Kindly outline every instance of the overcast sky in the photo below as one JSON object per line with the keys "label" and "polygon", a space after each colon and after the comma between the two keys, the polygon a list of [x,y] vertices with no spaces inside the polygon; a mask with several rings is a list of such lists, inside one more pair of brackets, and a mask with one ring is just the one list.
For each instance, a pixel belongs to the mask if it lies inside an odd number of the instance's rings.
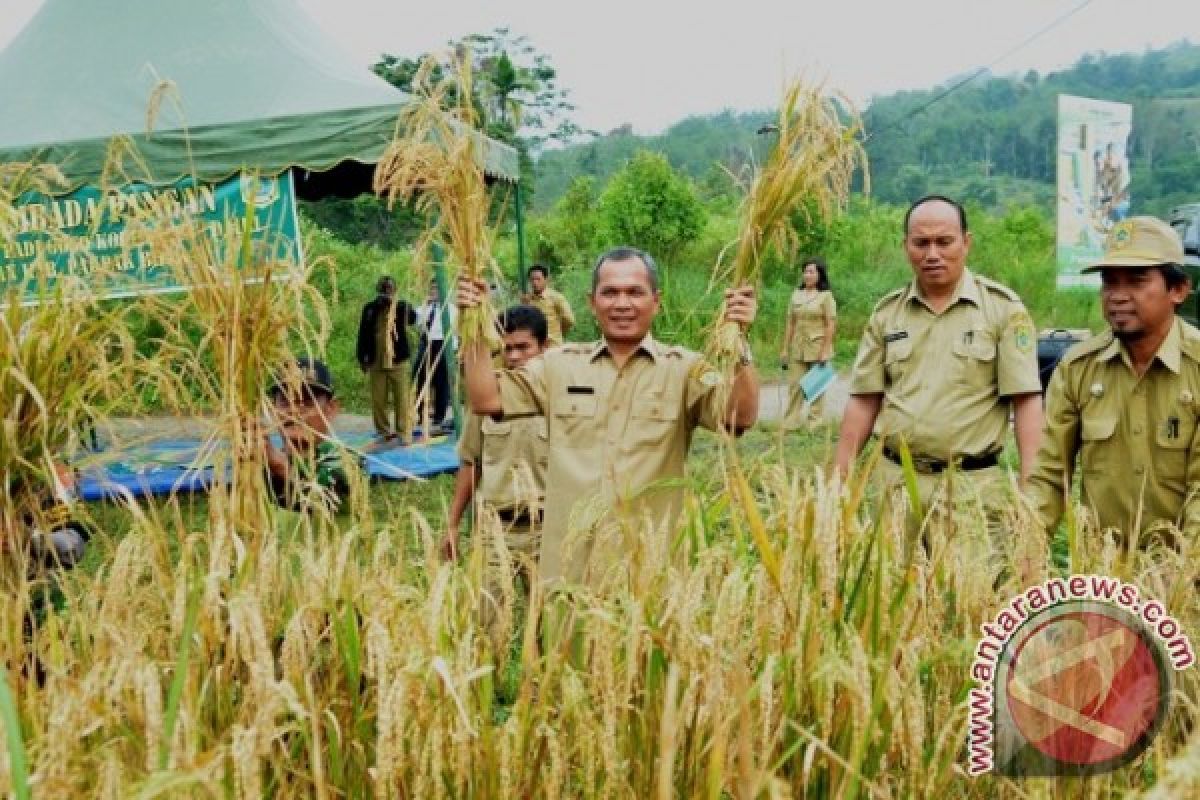
{"label": "overcast sky", "polygon": [[[993,62],[1074,8],[1083,8],[993,66],[1000,73],[1050,70],[1071,65],[1085,52],[1138,52],[1200,34],[1200,5],[1194,0],[876,0],[606,0],[581,3],[568,0],[298,0],[299,4],[353,57],[368,65],[382,53],[414,55],[441,47],[449,39],[502,26],[529,36],[534,47],[550,56],[578,108],[577,118],[584,126],[604,131],[630,122],[639,133],[656,133],[689,114],[773,107],[784,75],[800,70],[821,78],[861,102],[903,88],[925,88]],[[0,0],[0,48],[7,44],[43,0]]]}

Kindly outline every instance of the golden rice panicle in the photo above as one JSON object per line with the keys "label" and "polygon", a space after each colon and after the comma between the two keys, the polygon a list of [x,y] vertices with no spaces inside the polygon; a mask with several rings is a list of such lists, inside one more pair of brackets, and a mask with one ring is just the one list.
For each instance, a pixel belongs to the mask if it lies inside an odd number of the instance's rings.
{"label": "golden rice panicle", "polygon": [[[776,123],[776,140],[765,163],[755,171],[739,212],[739,235],[732,249],[732,263],[727,267],[717,264],[716,284],[728,282],[734,287],[759,284],[762,258],[773,248],[786,256],[795,252],[796,233],[791,223],[795,212],[827,219],[846,206],[855,172],[861,169],[865,179],[867,168],[866,154],[861,142],[862,122],[856,110],[843,95],[828,96],[821,85],[795,78],[785,86]],[[739,349],[741,332],[736,325],[718,323],[709,338],[708,356],[725,372],[731,371]]]}
{"label": "golden rice panicle", "polygon": [[[478,118],[473,105],[471,54],[465,49],[456,53],[443,80],[436,81],[437,61],[427,57],[413,80],[413,99],[401,112],[395,137],[377,164],[373,184],[375,192],[388,200],[389,208],[397,201],[414,202],[417,210],[431,214],[437,239],[446,247],[452,280],[460,276],[485,280],[497,270],[492,253],[495,233],[490,223],[491,203],[484,172],[483,138],[477,130]],[[483,340],[494,348],[499,346],[495,310],[486,296],[483,305],[459,316],[458,329],[464,347]]]}

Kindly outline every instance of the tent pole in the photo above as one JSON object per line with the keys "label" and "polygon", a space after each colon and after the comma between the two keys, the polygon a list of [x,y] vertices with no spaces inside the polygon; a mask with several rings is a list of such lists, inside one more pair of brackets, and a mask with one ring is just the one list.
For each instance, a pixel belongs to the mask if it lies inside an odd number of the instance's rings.
{"label": "tent pole", "polygon": [[523,198],[520,180],[516,181],[515,196],[516,233],[517,243],[517,283],[523,296],[528,292],[525,256],[524,227]]}

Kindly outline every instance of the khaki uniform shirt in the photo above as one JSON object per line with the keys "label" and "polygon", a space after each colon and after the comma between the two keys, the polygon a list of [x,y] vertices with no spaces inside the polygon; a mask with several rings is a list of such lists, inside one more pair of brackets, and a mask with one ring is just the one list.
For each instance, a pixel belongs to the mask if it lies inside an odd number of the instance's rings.
{"label": "khaki uniform shirt", "polygon": [[[697,425],[716,430],[722,422],[723,408],[716,390],[722,378],[696,353],[658,343],[648,335],[634,355],[618,370],[604,342],[569,344],[549,351],[520,368],[499,374],[504,416],[543,415],[547,421],[549,450],[540,573],[547,580],[563,578],[576,582],[609,566],[621,553],[598,553],[590,567],[597,523],[631,515],[640,522],[647,512],[656,526],[674,518],[683,497],[676,482],[685,475],[685,461],[694,429]],[[563,545],[568,530],[585,530],[576,548],[566,552]]]}
{"label": "khaki uniform shirt", "polygon": [[482,469],[477,494],[481,500],[498,511],[520,514],[526,512],[535,517],[541,512],[544,503],[548,452],[546,418],[541,416],[519,417],[500,421],[470,413],[467,418],[458,446],[459,459]]}
{"label": "khaki uniform shirt", "polygon": [[564,294],[548,286],[541,295],[531,294],[530,304],[541,310],[547,319],[548,327],[548,342],[550,346],[563,344],[565,335],[575,325],[575,318],[573,312]]}
{"label": "khaki uniform shirt", "polygon": [[894,448],[904,436],[914,456],[949,460],[957,456],[982,456],[1002,450],[1009,425],[1010,396],[1040,392],[1035,335],[1031,318],[1017,295],[1006,287],[965,270],[953,301],[941,314],[935,314],[920,295],[915,282],[884,297],[875,308],[865,328],[852,375],[850,394],[884,394],[884,403],[875,429]]}
{"label": "khaki uniform shirt", "polygon": [[1069,487],[1078,455],[1083,503],[1094,511],[1099,526],[1128,532],[1140,512],[1142,532],[1171,521],[1191,535],[1200,530],[1200,507],[1194,502],[1200,481],[1200,331],[1178,319],[1144,375],[1137,377],[1127,352],[1109,331],[1070,348],[1056,369],[1048,388],[1045,434],[1027,490],[1048,533],[1052,534],[1063,512],[1065,488]]}
{"label": "khaki uniform shirt", "polygon": [[812,292],[797,288],[793,291],[789,306],[789,320],[793,327],[793,335],[791,341],[791,360],[808,363],[817,362],[821,356],[827,322],[836,318],[836,303],[831,292],[824,290]]}

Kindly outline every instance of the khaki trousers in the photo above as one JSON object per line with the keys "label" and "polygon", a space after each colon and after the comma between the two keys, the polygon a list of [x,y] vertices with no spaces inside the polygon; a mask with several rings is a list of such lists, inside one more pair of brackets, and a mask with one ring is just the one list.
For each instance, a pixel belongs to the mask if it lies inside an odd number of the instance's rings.
{"label": "khaki trousers", "polygon": [[[373,422],[376,432],[381,436],[399,434],[406,443],[410,440],[412,429],[412,418],[408,400],[410,379],[407,362],[401,362],[391,369],[370,368],[368,373],[370,400]],[[394,424],[390,416],[389,411],[394,415]]]}
{"label": "khaki trousers", "polygon": [[511,527],[505,530],[503,542],[508,552],[507,564],[493,538],[495,534],[483,533],[478,544],[484,548],[484,570],[483,591],[480,598],[480,618],[482,626],[486,629],[496,653],[504,653],[508,645],[507,637],[512,628],[512,612],[515,605],[517,580],[521,579],[521,593],[527,598],[533,579],[533,572],[539,557],[541,536],[539,530]]}
{"label": "khaki trousers", "polygon": [[986,569],[995,577],[1005,567],[1014,544],[1013,501],[1007,471],[1000,466],[968,471],[955,470],[934,474],[916,473],[916,484],[923,515],[919,518],[910,506],[903,469],[886,458],[881,458],[877,472],[885,513],[900,506],[906,509],[905,518],[909,542],[916,542],[918,538],[928,554],[935,557],[946,547],[952,548],[959,558],[976,569]]}

